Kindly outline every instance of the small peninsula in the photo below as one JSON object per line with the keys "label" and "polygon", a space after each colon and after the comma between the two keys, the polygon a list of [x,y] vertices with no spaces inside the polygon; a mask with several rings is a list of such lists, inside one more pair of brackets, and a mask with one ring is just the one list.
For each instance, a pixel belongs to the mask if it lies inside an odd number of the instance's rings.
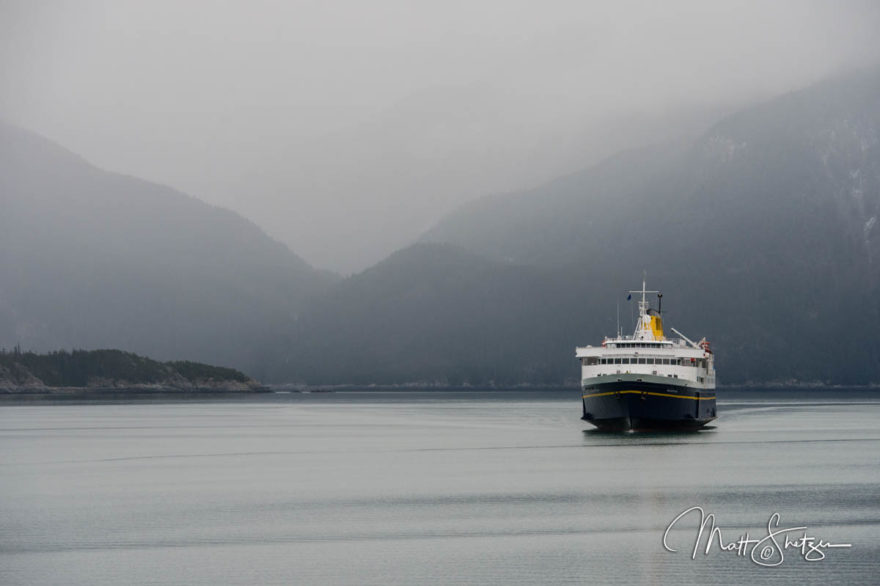
{"label": "small peninsula", "polygon": [[120,350],[90,350],[56,351],[45,354],[22,351],[18,348],[11,351],[0,350],[0,396],[42,394],[58,395],[78,393],[199,393],[258,392],[266,389],[259,383],[238,370],[188,361],[161,362]]}

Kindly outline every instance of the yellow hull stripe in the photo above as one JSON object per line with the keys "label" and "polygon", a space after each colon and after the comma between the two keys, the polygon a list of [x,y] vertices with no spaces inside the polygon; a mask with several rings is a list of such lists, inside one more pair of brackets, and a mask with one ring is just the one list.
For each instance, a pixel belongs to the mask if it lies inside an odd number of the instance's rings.
{"label": "yellow hull stripe", "polygon": [[695,400],[713,400],[716,398],[714,394],[711,396],[702,397],[688,396],[684,396],[672,394],[633,390],[625,390],[621,391],[614,391],[584,395],[581,397],[585,399],[588,398],[624,394],[650,395],[655,396]]}

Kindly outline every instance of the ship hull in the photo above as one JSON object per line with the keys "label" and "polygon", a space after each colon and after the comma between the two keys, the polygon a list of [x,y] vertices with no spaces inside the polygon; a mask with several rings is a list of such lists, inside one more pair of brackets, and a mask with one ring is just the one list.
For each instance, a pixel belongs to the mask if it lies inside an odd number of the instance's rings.
{"label": "ship hull", "polygon": [[715,390],[690,387],[684,384],[616,380],[606,382],[595,382],[584,387],[582,396],[583,406],[583,419],[591,423],[601,430],[607,431],[697,430],[716,418],[716,407]]}

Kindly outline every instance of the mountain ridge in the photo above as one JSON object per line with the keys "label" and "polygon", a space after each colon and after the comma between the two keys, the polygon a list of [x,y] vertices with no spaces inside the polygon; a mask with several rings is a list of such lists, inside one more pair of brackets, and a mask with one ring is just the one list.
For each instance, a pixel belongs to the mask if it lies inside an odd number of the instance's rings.
{"label": "mountain ridge", "polygon": [[398,384],[419,381],[441,385],[577,384],[578,368],[572,350],[617,332],[615,306],[647,269],[650,287],[664,291],[668,323],[696,338],[707,336],[716,350],[721,384],[792,381],[861,384],[880,382],[880,341],[870,333],[880,328],[880,235],[880,69],[825,82],[757,105],[724,118],[695,140],[625,151],[597,165],[530,190],[475,201],[438,223],[421,240],[362,272],[342,280],[314,269],[246,220],[154,184],[103,172],[62,149],[45,153],[38,139],[12,140],[0,130],[0,202],[8,213],[0,215],[0,345],[34,347],[117,347],[163,358],[182,358],[232,365],[268,382],[319,384]]}
{"label": "mountain ridge", "polygon": [[180,358],[223,363],[257,373],[261,360],[254,350],[266,331],[286,327],[295,320],[308,298],[330,286],[338,277],[314,268],[245,218],[162,185],[100,170],[78,156],[33,133],[4,124],[0,128],[0,242],[0,344],[44,351],[60,347],[115,347],[167,359]]}
{"label": "mountain ridge", "polygon": [[[880,328],[877,256],[880,246],[874,227],[880,208],[880,68],[836,78],[729,115],[692,143],[655,146],[621,153],[596,166],[522,193],[488,197],[471,204],[437,224],[422,240],[466,249],[483,263],[489,260],[525,275],[538,270],[554,275],[533,288],[509,280],[520,291],[503,293],[537,308],[549,304],[555,309],[540,320],[520,320],[513,344],[502,320],[480,320],[473,302],[459,296],[462,316],[449,315],[441,330],[449,333],[447,352],[483,352],[468,329],[475,320],[508,344],[505,359],[487,360],[483,368],[471,368],[471,385],[505,378],[495,374],[508,360],[509,382],[562,382],[578,376],[572,348],[614,333],[608,325],[622,291],[633,288],[647,268],[650,286],[664,291],[674,326],[696,338],[706,335],[716,347],[720,382],[794,381],[863,384],[880,381],[880,342],[867,333]],[[443,262],[427,259],[423,267],[404,269],[394,282],[418,298],[417,281],[438,278],[427,273],[445,270]],[[324,318],[326,329],[370,330],[365,315],[377,309],[364,289],[360,316],[348,316],[343,325]],[[360,353],[378,356],[387,345],[379,335],[361,343]],[[331,376],[358,372],[342,363]],[[424,295],[423,311],[441,301]],[[546,328],[550,333],[537,345],[532,339]],[[428,350],[409,359],[425,362]],[[492,271],[484,271],[488,283],[496,279]],[[438,332],[414,326],[429,337]],[[305,370],[315,372],[318,356]],[[344,335],[334,340],[344,348]],[[319,328],[310,331],[320,341]]]}

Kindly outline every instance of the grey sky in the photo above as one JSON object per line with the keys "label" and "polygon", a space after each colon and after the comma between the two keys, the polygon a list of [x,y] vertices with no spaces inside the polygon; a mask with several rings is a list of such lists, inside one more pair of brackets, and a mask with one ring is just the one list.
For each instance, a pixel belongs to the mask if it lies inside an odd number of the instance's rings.
{"label": "grey sky", "polygon": [[175,186],[202,199],[240,211],[315,265],[345,272],[358,271],[413,240],[438,217],[477,195],[524,187],[583,166],[616,149],[693,130],[736,105],[795,89],[836,71],[880,61],[880,1],[647,2],[395,1],[148,1],[0,2],[0,116],[60,142],[102,167]]}

